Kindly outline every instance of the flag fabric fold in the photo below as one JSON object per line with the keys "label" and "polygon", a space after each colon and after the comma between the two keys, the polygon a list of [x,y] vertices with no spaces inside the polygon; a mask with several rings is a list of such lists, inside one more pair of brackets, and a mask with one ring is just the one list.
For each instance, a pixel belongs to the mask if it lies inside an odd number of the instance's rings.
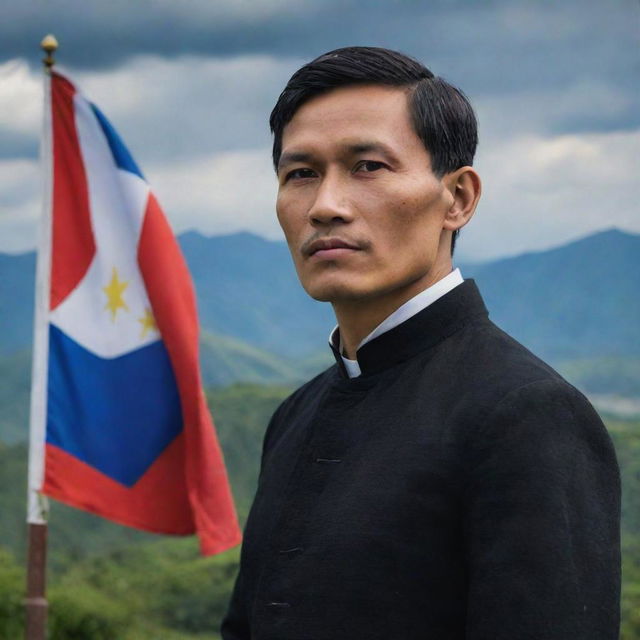
{"label": "flag fabric fold", "polygon": [[195,295],[186,264],[162,211],[136,163],[107,118],[60,73],[50,73],[49,135],[51,186],[49,220],[49,246],[43,248],[49,266],[47,307],[39,314],[43,336],[34,369],[42,371],[38,412],[32,410],[32,451],[30,455],[30,489],[129,526],[160,533],[199,535],[203,554],[215,553],[240,543],[240,533],[221,452],[202,389],[198,357],[198,328]]}

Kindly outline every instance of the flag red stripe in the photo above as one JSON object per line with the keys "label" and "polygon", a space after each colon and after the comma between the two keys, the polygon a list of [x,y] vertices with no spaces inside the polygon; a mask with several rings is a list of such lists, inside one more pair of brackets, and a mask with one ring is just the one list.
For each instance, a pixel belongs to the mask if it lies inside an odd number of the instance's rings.
{"label": "flag red stripe", "polygon": [[51,78],[53,147],[53,212],[50,309],[55,309],[77,285],[84,276],[95,254],[95,244],[91,224],[88,186],[76,128],[73,98],[76,89],[65,77],[53,72]]}
{"label": "flag red stripe", "polygon": [[171,230],[155,197],[150,193],[138,246],[138,261],[157,325],[170,357],[178,387],[182,410],[185,445],[185,478],[197,530],[204,553],[216,553],[239,543],[241,537],[221,452],[204,397],[198,359],[198,326],[195,295],[187,267]]}
{"label": "flag red stripe", "polygon": [[184,457],[184,438],[181,433],[163,452],[132,488],[122,485],[54,445],[47,444],[45,452],[45,477],[42,491],[47,495],[77,508],[81,508],[125,525],[157,533],[184,535],[194,533],[195,529],[184,479],[176,475],[175,470],[183,465]]}

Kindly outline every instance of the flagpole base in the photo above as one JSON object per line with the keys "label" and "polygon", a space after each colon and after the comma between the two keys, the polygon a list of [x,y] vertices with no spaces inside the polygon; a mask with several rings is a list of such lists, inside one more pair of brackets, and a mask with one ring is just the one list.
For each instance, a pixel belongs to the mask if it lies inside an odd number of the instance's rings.
{"label": "flagpole base", "polygon": [[46,632],[48,612],[48,603],[46,598],[27,598],[25,601],[26,612],[27,610],[25,633],[25,640],[44,640],[46,637]]}
{"label": "flagpole base", "polygon": [[26,614],[25,640],[45,640],[47,623],[48,603],[45,595],[46,591],[46,560],[47,538],[47,524],[28,524],[29,535],[27,581],[27,596],[24,602]]}

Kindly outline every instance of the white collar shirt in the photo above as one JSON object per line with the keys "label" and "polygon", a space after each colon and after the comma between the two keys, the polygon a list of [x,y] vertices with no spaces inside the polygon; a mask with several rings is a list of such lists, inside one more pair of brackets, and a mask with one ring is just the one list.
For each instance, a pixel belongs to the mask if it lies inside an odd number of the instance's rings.
{"label": "white collar shirt", "polygon": [[[463,282],[461,271],[457,268],[446,276],[407,301],[386,318],[358,344],[355,352],[368,342],[404,322],[433,303]],[[352,360],[341,355],[347,373],[350,378],[358,377],[361,373],[360,367],[357,360]],[[335,344],[339,327],[337,325],[331,333],[329,339],[330,344]],[[342,346],[340,342],[339,349],[342,355]]]}

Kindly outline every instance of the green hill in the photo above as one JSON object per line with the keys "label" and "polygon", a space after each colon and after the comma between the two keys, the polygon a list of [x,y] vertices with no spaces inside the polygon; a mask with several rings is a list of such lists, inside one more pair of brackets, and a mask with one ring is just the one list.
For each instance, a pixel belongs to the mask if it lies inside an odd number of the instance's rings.
{"label": "green hill", "polygon": [[[290,392],[289,388],[252,385],[235,385],[224,389],[211,390],[207,395],[223,452],[240,518],[244,522],[255,491],[263,434],[270,416],[278,405]],[[99,551],[103,551],[158,538],[155,536],[113,524],[103,519],[56,502],[52,504],[50,519],[50,549],[54,565],[65,565],[68,561]],[[0,544],[9,548],[21,559],[25,552],[25,509],[27,458],[27,445],[23,442],[12,445],[0,444]]]}
{"label": "green hill", "polygon": [[[77,638],[101,640],[213,640],[229,598],[238,564],[238,548],[215,558],[199,558],[195,539],[173,539],[145,533],[118,525],[54,501],[51,506],[49,528],[50,620],[51,640]],[[270,416],[278,405],[290,392],[289,388],[252,385],[235,385],[225,389],[213,389],[208,395],[241,522],[245,521],[256,486],[263,434]],[[25,510],[27,463],[27,445],[20,443],[9,446],[0,444],[0,628],[0,638],[16,638],[22,635],[22,602],[26,537]]]}
{"label": "green hill", "polygon": [[202,373],[205,386],[210,387],[218,387],[225,386],[239,382],[250,383],[271,384],[290,383],[301,378],[291,363],[272,354],[234,338],[218,335],[205,331],[201,332],[200,347]]}
{"label": "green hill", "polygon": [[28,437],[29,403],[31,379],[31,350],[23,350],[11,355],[0,358],[0,442],[10,444],[25,441]]}
{"label": "green hill", "polygon": [[[329,364],[327,357],[312,358],[295,363],[282,359],[236,339],[220,336],[207,332],[202,332],[200,345],[202,373],[205,387],[210,388],[225,387],[237,383],[252,383],[295,386]],[[28,426],[31,365],[31,354],[28,349],[8,356],[0,357],[0,442],[11,444],[25,441],[28,437]]]}
{"label": "green hill", "polygon": [[640,342],[638,335],[640,316],[640,236],[611,229],[551,250],[525,254],[506,259],[463,267],[464,274],[477,280],[492,318],[496,323],[535,353],[554,363],[581,358],[640,358]]}
{"label": "green hill", "polygon": [[[232,550],[215,558],[199,559],[195,540],[162,538],[123,527],[54,502],[51,512],[50,539],[50,589],[52,640],[75,638],[102,640],[214,640],[220,619],[227,604],[237,568],[238,550]],[[271,413],[288,392],[288,388],[236,385],[229,388],[213,390],[208,394],[241,518],[245,517],[255,489],[263,434]],[[0,539],[6,550],[0,550],[0,637],[16,638],[21,636],[24,545],[25,524],[26,445],[0,446]],[[618,453],[623,485],[623,640],[638,640],[640,632],[640,422],[607,418],[606,422]]]}
{"label": "green hill", "polygon": [[[298,287],[285,246],[245,234],[214,239],[188,233],[180,239],[194,276],[204,330],[200,344],[203,375],[241,520],[245,520],[255,488],[263,433],[271,413],[292,387],[332,363],[325,341],[332,322],[329,307],[310,301]],[[56,503],[52,509],[50,523],[51,640],[82,638],[101,640],[213,640],[237,569],[237,550],[207,561],[197,557],[195,540],[164,539],[129,529]],[[588,393],[640,397],[640,343],[635,339],[640,318],[639,278],[640,237],[611,230],[558,249],[464,268],[465,277],[477,277],[494,320],[535,351],[548,358],[569,380]],[[0,614],[0,638],[20,638],[25,541],[26,447],[29,402],[31,314],[33,254],[0,257],[0,420],[0,514]],[[618,452],[623,482],[623,640],[640,639],[640,422],[609,417],[606,421]]]}
{"label": "green hill", "polygon": [[554,363],[560,373],[586,394],[608,394],[640,398],[640,358],[628,357],[602,357],[600,358],[581,358]]}

